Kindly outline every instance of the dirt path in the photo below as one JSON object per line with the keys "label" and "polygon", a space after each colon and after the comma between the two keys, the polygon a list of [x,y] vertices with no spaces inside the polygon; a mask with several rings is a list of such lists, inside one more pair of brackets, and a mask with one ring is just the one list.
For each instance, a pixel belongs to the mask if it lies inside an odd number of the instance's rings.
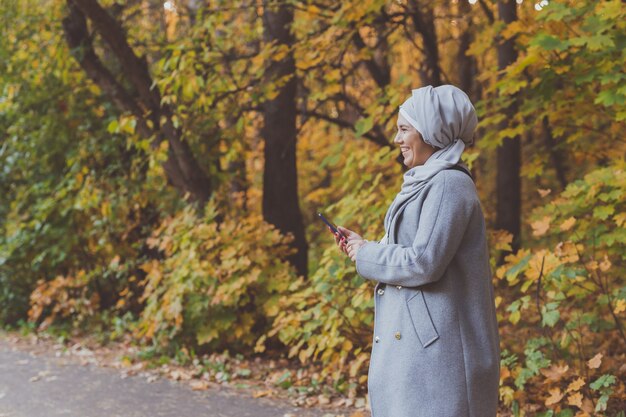
{"label": "dirt path", "polygon": [[278,417],[291,416],[314,417],[348,415],[332,413],[327,411],[294,407],[284,400],[272,398],[254,398],[234,388],[217,386],[197,392],[188,385],[166,379],[146,377],[140,373],[127,376],[114,369],[101,367],[83,361],[82,365],[74,359],[50,352],[38,352],[26,351],[0,333],[0,417],[53,417],[60,416],[83,417],[133,417],[137,416],[164,417],[193,417],[197,416],[234,417]]}

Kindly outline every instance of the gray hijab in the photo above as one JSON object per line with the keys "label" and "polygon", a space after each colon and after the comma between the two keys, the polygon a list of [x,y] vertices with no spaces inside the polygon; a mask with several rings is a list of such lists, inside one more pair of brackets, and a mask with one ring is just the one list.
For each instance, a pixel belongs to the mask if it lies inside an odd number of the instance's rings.
{"label": "gray hijab", "polygon": [[384,222],[386,233],[381,242],[385,240],[389,243],[390,236],[395,239],[395,229],[397,221],[407,204],[417,198],[426,184],[435,174],[444,169],[459,165],[469,171],[467,167],[460,159],[465,146],[473,144],[473,135],[478,122],[475,110],[468,96],[460,89],[451,85],[443,85],[435,88],[428,86],[412,90],[412,95],[399,107],[399,111],[407,120],[420,133],[427,144],[441,148],[432,154],[424,164],[413,167],[405,173],[402,187],[387,211]]}

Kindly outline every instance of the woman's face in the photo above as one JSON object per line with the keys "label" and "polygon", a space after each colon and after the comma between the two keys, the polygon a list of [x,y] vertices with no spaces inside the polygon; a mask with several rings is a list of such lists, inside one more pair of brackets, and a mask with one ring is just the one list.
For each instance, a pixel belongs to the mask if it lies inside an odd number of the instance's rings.
{"label": "woman's face", "polygon": [[424,142],[420,133],[400,114],[398,114],[397,126],[398,130],[393,142],[400,147],[404,159],[403,162],[406,167],[411,168],[419,165],[423,165],[426,161],[437,149]]}

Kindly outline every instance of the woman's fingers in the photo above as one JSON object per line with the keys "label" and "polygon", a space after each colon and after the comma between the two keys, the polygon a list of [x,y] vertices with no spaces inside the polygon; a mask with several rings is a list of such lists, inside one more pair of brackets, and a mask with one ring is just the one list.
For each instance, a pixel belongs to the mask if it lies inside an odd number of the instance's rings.
{"label": "woman's fingers", "polygon": [[355,247],[354,245],[350,245],[348,255],[352,261],[355,261],[356,255],[355,257],[356,253]]}
{"label": "woman's fingers", "polygon": [[[345,254],[351,257],[351,245],[348,244],[355,240],[361,239],[359,235],[353,232],[348,229],[338,226],[339,233],[333,232],[334,238],[339,250]],[[330,229],[332,233],[332,228],[331,230],[329,226],[329,231]]]}
{"label": "woman's fingers", "polygon": [[356,233],[342,226],[338,226],[337,228],[345,237],[350,238],[355,236],[359,236]]}
{"label": "woman's fingers", "polygon": [[336,243],[338,246],[339,250],[345,253],[346,253],[346,246],[347,242],[345,238],[344,237],[340,237],[339,234],[335,233],[335,239]]}
{"label": "woman's fingers", "polygon": [[350,230],[345,228],[341,226],[337,226],[337,228],[344,236],[349,237],[351,232]]}

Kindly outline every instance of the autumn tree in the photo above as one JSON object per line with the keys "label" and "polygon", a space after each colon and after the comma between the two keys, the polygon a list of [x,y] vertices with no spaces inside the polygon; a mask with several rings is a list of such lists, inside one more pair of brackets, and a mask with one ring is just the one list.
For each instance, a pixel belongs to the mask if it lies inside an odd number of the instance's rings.
{"label": "autumn tree", "polygon": [[298,183],[298,174],[296,160],[297,129],[296,124],[297,111],[296,98],[297,81],[293,50],[294,38],[290,31],[293,20],[293,9],[287,4],[274,5],[266,0],[263,5],[264,42],[277,44],[280,56],[269,57],[266,74],[269,82],[276,82],[275,98],[270,98],[262,104],[264,121],[261,133],[264,141],[263,208],[264,219],[285,233],[292,233],[295,238],[294,245],[298,251],[291,259],[299,274],[306,276],[308,274],[307,249],[303,221],[299,206]]}
{"label": "autumn tree", "polygon": [[[193,198],[201,203],[206,202],[213,191],[215,186],[200,167],[188,144],[181,137],[181,129],[177,127],[172,119],[173,113],[169,106],[162,104],[159,90],[151,88],[153,83],[146,56],[140,57],[133,50],[121,25],[97,0],[67,0],[68,16],[64,19],[63,24],[68,45],[87,74],[122,110],[135,115],[138,130],[145,138],[151,138],[151,147],[156,148],[165,140],[168,144],[168,157],[163,166],[171,184],[183,192],[189,192]],[[93,47],[93,34],[98,34],[118,61],[123,76],[132,88],[131,92],[121,83],[116,80],[120,74],[113,74],[104,66]],[[87,27],[87,18],[91,23],[94,33],[90,34]]]}

